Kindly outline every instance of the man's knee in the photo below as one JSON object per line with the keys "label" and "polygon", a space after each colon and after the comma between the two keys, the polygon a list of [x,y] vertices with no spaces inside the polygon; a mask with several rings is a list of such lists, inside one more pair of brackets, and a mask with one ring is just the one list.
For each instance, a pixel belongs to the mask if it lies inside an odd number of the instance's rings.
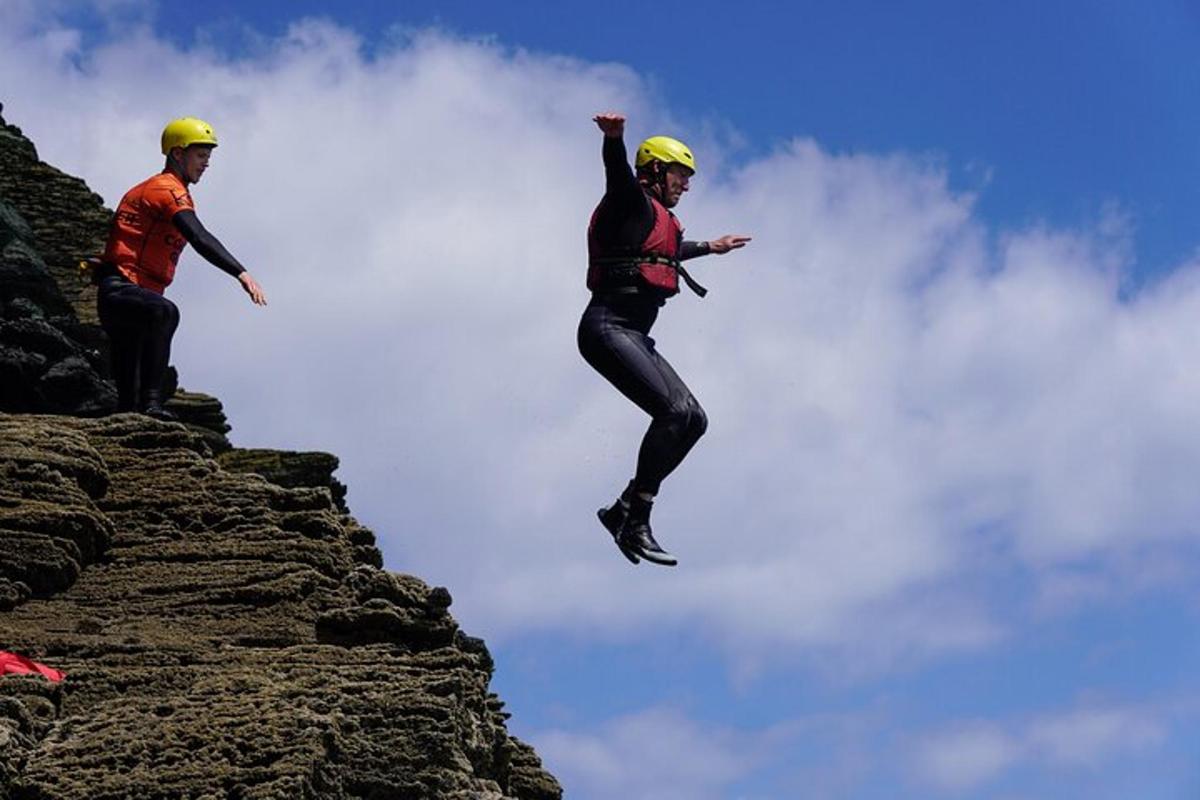
{"label": "man's knee", "polygon": [[170,329],[173,330],[178,326],[180,319],[180,312],[177,305],[170,300],[166,300],[167,307],[167,324]]}
{"label": "man's knee", "polygon": [[681,433],[685,438],[693,440],[699,439],[705,432],[707,428],[707,415],[693,396],[689,395],[686,399],[672,404],[667,414],[672,427]]}
{"label": "man's knee", "polygon": [[689,397],[688,406],[688,428],[694,438],[698,439],[706,432],[708,424],[707,416],[705,412],[698,402],[694,397]]}
{"label": "man's knee", "polygon": [[178,307],[170,300],[164,297],[160,297],[153,304],[151,312],[151,322],[156,328],[172,330],[178,325],[180,317]]}

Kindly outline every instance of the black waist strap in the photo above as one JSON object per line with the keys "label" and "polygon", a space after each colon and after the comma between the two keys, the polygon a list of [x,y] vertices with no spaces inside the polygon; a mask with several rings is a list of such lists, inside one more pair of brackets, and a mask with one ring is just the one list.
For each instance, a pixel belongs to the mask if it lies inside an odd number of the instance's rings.
{"label": "black waist strap", "polygon": [[79,276],[81,280],[95,284],[108,277],[117,276],[124,277],[114,265],[99,257],[89,257],[79,261]]}
{"label": "black waist strap", "polygon": [[125,278],[124,274],[114,265],[108,262],[102,261],[95,267],[95,275],[98,280],[109,277],[117,276]]}
{"label": "black waist strap", "polygon": [[702,298],[707,294],[708,290],[692,278],[680,261],[663,256],[653,255],[602,257],[589,259],[591,264],[604,267],[606,274],[616,277],[627,277],[635,280],[640,275],[639,264],[658,264],[670,266],[681,276],[689,289]]}
{"label": "black waist strap", "polygon": [[693,279],[683,266],[679,263],[677,270],[689,288],[698,296],[702,298],[708,293],[708,290]]}

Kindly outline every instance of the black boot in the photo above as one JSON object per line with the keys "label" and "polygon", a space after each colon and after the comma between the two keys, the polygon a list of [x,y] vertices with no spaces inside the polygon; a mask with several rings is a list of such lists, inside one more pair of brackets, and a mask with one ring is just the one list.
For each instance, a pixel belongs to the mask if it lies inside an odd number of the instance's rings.
{"label": "black boot", "polygon": [[170,422],[177,422],[178,418],[175,414],[163,407],[159,392],[155,391],[147,391],[142,406],[141,413],[158,420]]}
{"label": "black boot", "polygon": [[634,550],[639,555],[649,561],[664,566],[674,566],[678,563],[675,557],[663,549],[653,537],[649,523],[652,501],[646,500],[636,494],[630,499],[627,523],[617,543],[623,551],[627,548]]}
{"label": "black boot", "polygon": [[631,488],[627,488],[610,507],[598,509],[597,515],[601,522],[611,535],[624,556],[633,564],[639,564],[640,560],[635,551],[631,549],[622,543],[622,532],[627,520],[630,508],[628,499],[631,494]]}

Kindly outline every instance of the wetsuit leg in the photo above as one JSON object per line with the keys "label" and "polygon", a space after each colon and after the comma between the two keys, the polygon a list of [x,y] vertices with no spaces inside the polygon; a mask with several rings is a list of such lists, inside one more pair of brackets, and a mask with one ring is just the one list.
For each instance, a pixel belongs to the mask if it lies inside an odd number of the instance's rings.
{"label": "wetsuit leg", "polygon": [[578,332],[579,349],[586,361],[627,397],[653,418],[641,444],[633,487],[638,491],[657,495],[662,480],[675,469],[706,430],[707,420],[705,413],[690,391],[671,366],[656,350],[654,341],[648,334],[658,307],[643,308],[634,300],[606,301],[595,298],[585,311]]}
{"label": "wetsuit leg", "polygon": [[154,305],[148,313],[150,333],[142,350],[140,369],[141,380],[139,401],[144,409],[148,402],[159,402],[163,382],[169,362],[172,341],[180,319],[179,310],[173,302],[160,295],[156,295],[162,302]]}
{"label": "wetsuit leg", "polygon": [[136,410],[148,392],[158,392],[161,386],[169,359],[171,342],[179,321],[179,312],[174,303],[159,294],[137,286],[120,276],[113,275],[101,280],[98,293],[98,311],[102,326],[109,337],[112,351],[113,371],[117,384],[119,399],[118,409],[124,411]]}
{"label": "wetsuit leg", "polygon": [[142,338],[138,332],[125,327],[107,325],[103,327],[109,336],[113,375],[118,389],[118,411],[125,412],[137,410],[139,367],[141,356]]}

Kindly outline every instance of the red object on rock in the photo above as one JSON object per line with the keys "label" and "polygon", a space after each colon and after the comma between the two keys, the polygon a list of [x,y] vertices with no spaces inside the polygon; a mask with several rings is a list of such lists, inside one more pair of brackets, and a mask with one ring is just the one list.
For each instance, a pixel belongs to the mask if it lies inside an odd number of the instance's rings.
{"label": "red object on rock", "polygon": [[0,651],[0,675],[15,674],[36,674],[44,676],[52,682],[60,682],[66,677],[65,673],[10,652]]}

